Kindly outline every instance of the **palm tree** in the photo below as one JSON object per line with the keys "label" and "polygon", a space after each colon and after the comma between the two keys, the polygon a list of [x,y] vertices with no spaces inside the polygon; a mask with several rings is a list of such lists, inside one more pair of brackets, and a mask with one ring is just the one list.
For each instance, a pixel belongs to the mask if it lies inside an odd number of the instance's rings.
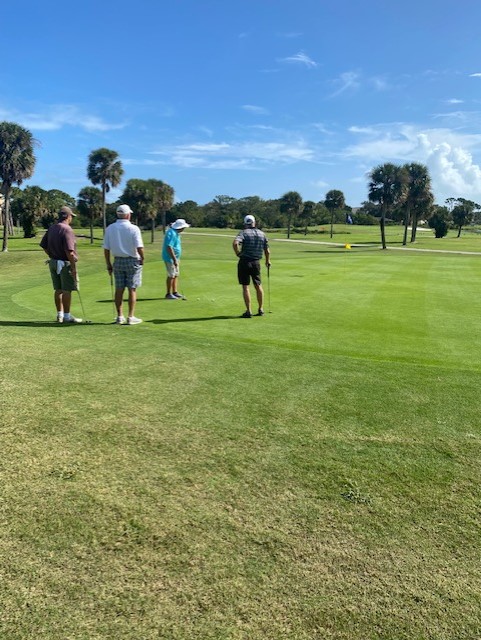
{"label": "palm tree", "polygon": [[431,190],[431,180],[427,166],[417,163],[403,165],[408,177],[408,181],[406,198],[403,205],[404,213],[404,228],[403,245],[407,245],[407,235],[409,223],[412,217],[411,243],[415,241],[418,221],[421,215],[429,212],[434,200]]}
{"label": "palm tree", "polygon": [[298,216],[302,209],[303,205],[302,198],[299,193],[294,191],[291,191],[286,193],[281,197],[280,202],[280,209],[281,213],[286,213],[288,218],[287,225],[287,238],[290,238],[290,234],[292,219],[293,216]]}
{"label": "palm tree", "polygon": [[381,233],[382,248],[386,250],[385,227],[386,215],[390,213],[393,208],[402,204],[406,196],[408,177],[404,168],[391,163],[387,163],[373,168],[369,175],[369,200],[380,205],[381,211],[380,225]]}
{"label": "palm tree", "polygon": [[10,203],[10,195],[14,184],[20,185],[24,180],[29,178],[33,175],[36,159],[34,153],[34,147],[36,143],[30,131],[15,123],[7,122],[0,122],[0,168],[1,192],[4,198],[4,212],[3,219],[4,227],[2,252],[8,251],[8,231],[11,226]]}
{"label": "palm tree", "polygon": [[340,210],[344,209],[345,205],[345,198],[343,192],[339,190],[330,190],[326,195],[324,203],[325,207],[330,211],[331,217],[330,237],[333,238],[333,228],[334,214],[336,210]]}
{"label": "palm tree", "polygon": [[[166,223],[166,212],[170,210],[174,203],[174,197],[175,193],[173,187],[166,183],[159,180],[151,179],[147,181],[153,189],[155,194],[156,213],[160,211],[162,219],[162,227],[163,233],[165,233]],[[152,218],[151,237],[152,244],[154,241],[155,219],[156,215],[154,214]]]}
{"label": "palm tree", "polygon": [[313,221],[317,206],[315,202],[311,201],[305,201],[303,207],[302,211],[300,215],[300,219],[305,226],[304,231],[304,235],[307,235],[308,227]]}
{"label": "palm tree", "polygon": [[106,223],[106,194],[111,188],[119,185],[124,172],[119,156],[117,152],[106,148],[101,148],[90,152],[87,171],[87,176],[93,185],[101,185],[102,193],[102,206],[103,228],[105,235]]}
{"label": "palm tree", "polygon": [[77,202],[77,207],[80,213],[86,217],[89,221],[90,231],[90,243],[93,244],[93,226],[94,220],[102,215],[103,210],[102,193],[98,188],[88,186],[81,189],[78,195]]}

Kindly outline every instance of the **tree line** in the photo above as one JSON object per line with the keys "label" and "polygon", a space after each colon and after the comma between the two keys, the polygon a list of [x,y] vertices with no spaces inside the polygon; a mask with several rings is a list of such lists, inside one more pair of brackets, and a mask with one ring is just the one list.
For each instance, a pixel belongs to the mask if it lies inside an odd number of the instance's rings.
{"label": "tree line", "polygon": [[433,229],[436,237],[443,237],[452,226],[458,229],[458,238],[463,227],[474,222],[480,222],[481,208],[477,203],[463,198],[448,198],[444,206],[434,204],[429,171],[425,165],[414,163],[399,165],[387,163],[374,167],[368,176],[368,200],[355,210],[347,205],[342,191],[334,189],[327,192],[324,199],[316,202],[310,200],[304,201],[298,192],[290,191],[276,199],[263,199],[257,196],[250,196],[238,199],[225,195],[218,195],[209,203],[201,205],[192,200],[174,203],[174,188],[159,179],[128,179],[118,202],[108,204],[106,199],[110,189],[120,186],[124,172],[118,152],[102,147],[91,152],[87,161],[86,175],[91,184],[82,188],[76,198],[58,189],[45,190],[38,186],[30,186],[20,189],[20,185],[34,174],[36,159],[34,150],[37,143],[30,131],[15,123],[0,122],[0,193],[3,197],[1,220],[3,227],[3,251],[7,251],[9,235],[13,235],[14,225],[23,227],[25,237],[34,237],[38,226],[46,228],[56,220],[56,215],[61,205],[68,205],[78,213],[75,225],[90,228],[90,241],[94,242],[94,228],[104,228],[115,219],[115,210],[119,202],[127,203],[135,213],[135,222],[145,229],[150,229],[152,243],[156,228],[161,225],[164,231],[166,225],[177,218],[184,218],[196,227],[240,228],[245,214],[254,214],[260,227],[275,229],[287,228],[287,238],[293,231],[308,234],[309,227],[327,225],[333,237],[335,223],[366,225],[380,224],[382,246],[386,249],[385,228],[388,224],[404,224],[403,244],[407,244],[409,226],[411,230],[410,242],[414,242],[419,221],[427,222]]}

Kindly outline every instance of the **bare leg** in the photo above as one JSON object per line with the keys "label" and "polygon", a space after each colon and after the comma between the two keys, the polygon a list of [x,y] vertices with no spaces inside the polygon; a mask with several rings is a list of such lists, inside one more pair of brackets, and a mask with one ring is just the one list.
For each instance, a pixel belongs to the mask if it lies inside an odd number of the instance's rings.
{"label": "bare leg", "polygon": [[242,285],[243,291],[243,296],[246,308],[247,311],[251,312],[251,297],[250,292],[249,285]]}
{"label": "bare leg", "polygon": [[70,312],[72,293],[71,291],[62,291],[61,299],[64,313],[66,314],[70,313]]}
{"label": "bare leg", "polygon": [[167,295],[172,293],[172,286],[173,278],[167,276],[166,281],[166,290]]}
{"label": "bare leg", "polygon": [[256,291],[257,298],[259,310],[263,310],[263,306],[264,294],[262,285],[258,285],[254,284]]}
{"label": "bare leg", "polygon": [[128,304],[129,306],[129,317],[133,317],[135,309],[137,297],[135,288],[129,288]]}
{"label": "bare leg", "polygon": [[116,288],[115,291],[115,304],[118,316],[123,316],[122,308],[123,304],[123,298],[124,288]]}
{"label": "bare leg", "polygon": [[63,311],[62,294],[62,290],[55,290],[54,293],[54,299],[57,312],[58,313],[62,313]]}

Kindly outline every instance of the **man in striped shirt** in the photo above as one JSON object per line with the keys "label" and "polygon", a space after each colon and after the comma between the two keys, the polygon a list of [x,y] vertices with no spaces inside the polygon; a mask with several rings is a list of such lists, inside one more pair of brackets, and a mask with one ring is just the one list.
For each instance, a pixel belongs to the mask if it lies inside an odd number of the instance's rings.
{"label": "man in striped shirt", "polygon": [[256,223],[254,215],[247,215],[244,219],[244,230],[240,232],[233,241],[233,247],[234,251],[239,258],[238,267],[238,282],[242,285],[243,297],[246,306],[246,310],[241,317],[246,318],[252,318],[251,300],[251,296],[249,287],[251,279],[255,287],[258,305],[258,312],[256,315],[262,316],[264,313],[263,306],[264,294],[261,282],[261,277],[260,260],[264,254],[266,267],[270,268],[270,252],[267,238],[263,232],[256,228]]}

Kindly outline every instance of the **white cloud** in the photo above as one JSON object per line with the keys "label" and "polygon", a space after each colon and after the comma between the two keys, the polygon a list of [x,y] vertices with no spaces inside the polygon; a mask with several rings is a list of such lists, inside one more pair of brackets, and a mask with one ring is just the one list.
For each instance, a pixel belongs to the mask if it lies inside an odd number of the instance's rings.
{"label": "white cloud", "polygon": [[468,77],[481,77],[481,73],[473,73]]}
{"label": "white cloud", "polygon": [[460,104],[464,103],[464,101],[459,99],[453,98],[444,101],[448,104]]}
{"label": "white cloud", "polygon": [[402,163],[409,162],[420,162],[426,164],[430,170],[434,191],[438,198],[454,196],[472,197],[476,199],[481,198],[481,167],[473,157],[473,153],[481,153],[481,134],[466,134],[446,128],[426,129],[403,123],[393,123],[367,128],[350,127],[350,131],[356,135],[370,133],[369,139],[346,147],[341,154],[345,158],[356,158],[374,165],[389,161]]}
{"label": "white cloud", "polygon": [[0,118],[6,120],[12,120],[27,128],[36,131],[53,131],[61,129],[66,126],[78,127],[89,132],[95,132],[121,129],[125,127],[126,123],[113,124],[105,122],[102,118],[88,113],[84,113],[80,108],[74,105],[53,105],[45,108],[44,112],[34,113],[22,112],[0,108]]}
{"label": "white cloud", "polygon": [[318,63],[311,59],[307,54],[301,51],[296,54],[280,60],[282,62],[302,64],[309,68],[317,67]]}
{"label": "white cloud", "polygon": [[269,115],[269,111],[266,109],[262,107],[254,105],[242,105],[242,109],[243,109],[248,112],[259,115]]}

